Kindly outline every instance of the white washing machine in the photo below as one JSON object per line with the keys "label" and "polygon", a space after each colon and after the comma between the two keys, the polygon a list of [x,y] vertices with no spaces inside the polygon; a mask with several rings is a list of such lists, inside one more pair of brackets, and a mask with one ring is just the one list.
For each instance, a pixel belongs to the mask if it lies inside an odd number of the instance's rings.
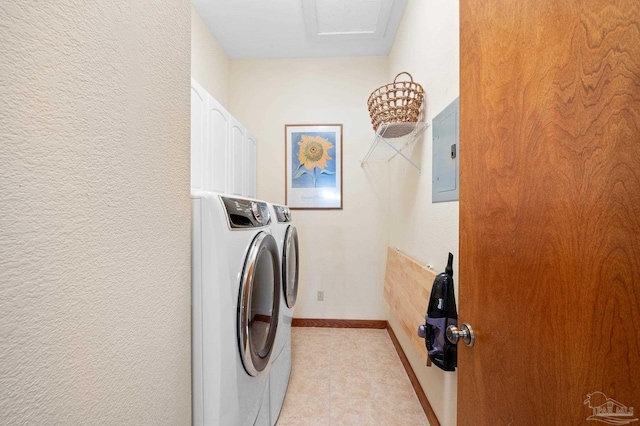
{"label": "white washing machine", "polygon": [[271,216],[267,203],[207,192],[192,192],[192,281],[193,421],[194,425],[249,426],[265,426],[270,424],[269,376],[279,316],[281,277],[278,246],[271,232]]}
{"label": "white washing machine", "polygon": [[278,244],[282,281],[280,296],[280,312],[279,325],[277,331],[270,375],[270,409],[272,426],[276,423],[284,401],[291,371],[291,328],[298,287],[299,263],[298,240],[297,231],[292,222],[290,209],[286,206],[270,205],[274,221],[272,227],[274,236]]}

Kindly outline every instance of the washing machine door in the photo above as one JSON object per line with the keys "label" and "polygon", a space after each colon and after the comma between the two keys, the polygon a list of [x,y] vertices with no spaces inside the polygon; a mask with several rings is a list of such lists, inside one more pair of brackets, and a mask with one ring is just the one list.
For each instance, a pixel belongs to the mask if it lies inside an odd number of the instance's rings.
{"label": "washing machine door", "polygon": [[279,292],[281,277],[279,268],[277,243],[273,236],[265,232],[260,232],[254,239],[249,248],[241,279],[238,309],[238,338],[240,354],[245,370],[252,376],[258,375],[269,363],[277,328],[280,296]]}
{"label": "washing machine door", "polygon": [[291,224],[287,229],[284,240],[282,259],[282,274],[283,290],[287,307],[293,308],[296,302],[298,289],[299,261],[298,244],[298,237],[296,228]]}

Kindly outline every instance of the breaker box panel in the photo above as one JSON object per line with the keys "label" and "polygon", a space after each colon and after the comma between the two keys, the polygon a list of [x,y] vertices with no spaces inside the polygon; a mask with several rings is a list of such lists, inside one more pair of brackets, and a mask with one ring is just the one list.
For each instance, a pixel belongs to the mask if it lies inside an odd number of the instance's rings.
{"label": "breaker box panel", "polygon": [[432,202],[438,202],[455,201],[459,199],[459,163],[458,159],[459,155],[459,98],[458,97],[431,121],[433,126],[432,132],[433,136],[432,177]]}

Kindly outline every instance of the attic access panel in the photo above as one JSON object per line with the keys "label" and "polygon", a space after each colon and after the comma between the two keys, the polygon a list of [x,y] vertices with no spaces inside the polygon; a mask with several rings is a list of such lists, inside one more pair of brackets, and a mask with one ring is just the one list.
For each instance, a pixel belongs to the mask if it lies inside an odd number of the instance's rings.
{"label": "attic access panel", "polygon": [[444,110],[433,119],[433,123],[432,190],[432,202],[459,201],[459,97],[452,102]]}
{"label": "attic access panel", "polygon": [[347,2],[343,0],[302,0],[302,6],[308,41],[321,42],[329,39],[345,41],[380,40],[384,38],[394,8],[403,10],[405,2],[396,0],[351,0]]}

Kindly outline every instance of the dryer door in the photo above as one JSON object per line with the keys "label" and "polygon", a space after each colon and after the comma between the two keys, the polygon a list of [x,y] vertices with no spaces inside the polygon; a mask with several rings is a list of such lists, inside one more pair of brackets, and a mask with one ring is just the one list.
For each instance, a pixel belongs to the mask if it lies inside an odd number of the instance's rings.
{"label": "dryer door", "polygon": [[281,280],[278,258],[278,250],[276,241],[273,236],[261,231],[254,239],[249,248],[241,279],[238,309],[238,337],[240,354],[245,369],[250,376],[255,376],[268,365],[276,333],[280,300],[279,291]]}
{"label": "dryer door", "polygon": [[297,229],[291,224],[287,229],[284,240],[282,259],[282,272],[283,290],[287,307],[293,308],[296,302],[298,289],[299,259]]}

